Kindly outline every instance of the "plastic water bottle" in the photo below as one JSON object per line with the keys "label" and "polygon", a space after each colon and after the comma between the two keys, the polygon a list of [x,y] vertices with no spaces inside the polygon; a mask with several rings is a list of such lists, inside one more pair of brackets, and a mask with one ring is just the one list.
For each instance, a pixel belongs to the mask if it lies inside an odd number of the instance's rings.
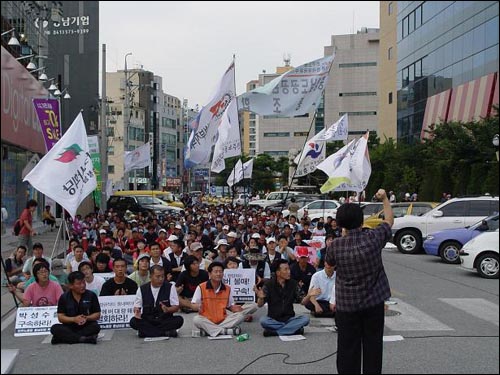
{"label": "plastic water bottle", "polygon": [[248,333],[244,333],[236,337],[236,340],[240,342],[248,340],[250,336],[249,335]]}

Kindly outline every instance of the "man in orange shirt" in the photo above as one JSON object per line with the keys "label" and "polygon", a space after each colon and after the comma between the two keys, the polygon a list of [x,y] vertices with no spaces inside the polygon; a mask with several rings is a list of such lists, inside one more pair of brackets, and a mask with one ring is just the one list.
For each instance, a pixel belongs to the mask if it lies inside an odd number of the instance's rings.
{"label": "man in orange shirt", "polygon": [[[222,280],[224,272],[224,267],[222,263],[218,262],[213,262],[208,266],[209,280],[199,285],[196,289],[191,302],[193,310],[198,311],[198,315],[194,316],[193,321],[194,326],[201,330],[202,332],[214,337],[220,334],[238,335],[242,332],[239,324],[244,321],[245,315],[241,306],[234,303],[232,291],[230,286],[225,284]],[[226,312],[229,308],[230,313]]]}

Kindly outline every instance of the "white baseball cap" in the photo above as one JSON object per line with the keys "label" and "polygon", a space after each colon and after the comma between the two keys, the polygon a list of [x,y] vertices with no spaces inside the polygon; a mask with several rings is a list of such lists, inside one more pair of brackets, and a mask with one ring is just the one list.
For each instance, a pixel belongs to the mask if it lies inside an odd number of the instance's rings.
{"label": "white baseball cap", "polygon": [[215,248],[216,249],[217,249],[222,245],[228,245],[228,243],[226,239],[220,239],[220,241],[219,239]]}
{"label": "white baseball cap", "polygon": [[170,241],[178,240],[178,237],[174,235],[170,235],[167,240]]}
{"label": "white baseball cap", "polygon": [[275,243],[276,243],[276,239],[274,237],[270,237],[266,239],[266,243],[268,244],[272,242]]}
{"label": "white baseball cap", "polygon": [[228,233],[227,236],[230,237],[237,238],[238,236],[236,232],[232,231]]}
{"label": "white baseball cap", "polygon": [[258,239],[260,239],[260,234],[258,233],[253,233],[251,236],[251,238]]}

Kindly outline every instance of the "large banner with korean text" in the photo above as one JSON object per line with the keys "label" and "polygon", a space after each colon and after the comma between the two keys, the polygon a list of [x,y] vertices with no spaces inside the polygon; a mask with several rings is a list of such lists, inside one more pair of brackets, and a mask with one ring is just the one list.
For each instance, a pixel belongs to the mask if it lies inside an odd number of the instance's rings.
{"label": "large banner with korean text", "polygon": [[[57,316],[57,306],[43,306],[39,307],[21,307],[17,309],[14,337],[44,335],[50,334],[50,328],[55,324],[59,323]],[[129,324],[130,320],[133,316],[133,306],[136,295],[126,295],[124,296],[103,296],[99,297],[99,301],[101,308],[101,317],[98,322],[101,329],[113,329],[130,328]]]}

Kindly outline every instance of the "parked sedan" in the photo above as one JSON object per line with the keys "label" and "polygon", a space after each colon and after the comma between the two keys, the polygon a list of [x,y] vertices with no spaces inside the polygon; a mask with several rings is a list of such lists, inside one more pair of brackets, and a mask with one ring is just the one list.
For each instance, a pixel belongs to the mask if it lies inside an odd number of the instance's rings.
{"label": "parked sedan", "polygon": [[493,231],[499,228],[499,215],[497,214],[484,219],[487,225],[484,225],[482,220],[469,227],[443,230],[429,234],[423,244],[425,252],[430,255],[440,256],[445,263],[454,264],[459,264],[460,262],[459,254],[460,250],[464,244],[485,231]]}
{"label": "parked sedan", "polygon": [[[429,211],[435,207],[439,204],[435,202],[402,202],[400,203],[395,203],[391,205],[393,210],[394,217],[395,219],[406,215],[419,216]],[[376,227],[382,223],[384,219],[384,214],[383,209],[374,214],[364,220],[363,227],[372,229]]]}
{"label": "parked sedan", "polygon": [[466,243],[460,251],[460,255],[461,267],[470,270],[476,270],[481,277],[491,279],[499,279],[499,231],[497,228],[496,231],[486,232],[483,233]]}

